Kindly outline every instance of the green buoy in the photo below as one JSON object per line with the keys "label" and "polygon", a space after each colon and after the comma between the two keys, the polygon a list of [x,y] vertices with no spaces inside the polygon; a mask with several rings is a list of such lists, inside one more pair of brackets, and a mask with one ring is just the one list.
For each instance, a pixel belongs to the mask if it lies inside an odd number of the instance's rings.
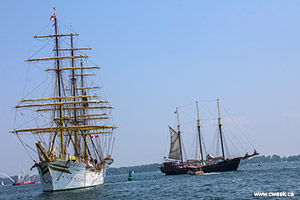
{"label": "green buoy", "polygon": [[131,181],[133,180],[133,175],[132,177],[133,173],[130,169],[129,171],[129,175],[128,180]]}

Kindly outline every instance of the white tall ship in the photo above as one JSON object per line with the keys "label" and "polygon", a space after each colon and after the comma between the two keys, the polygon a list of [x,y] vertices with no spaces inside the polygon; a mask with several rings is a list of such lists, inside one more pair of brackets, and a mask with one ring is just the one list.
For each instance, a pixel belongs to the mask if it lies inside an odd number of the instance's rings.
{"label": "white tall ship", "polygon": [[[26,151],[29,155],[36,154],[37,159],[33,159],[35,163],[32,168],[36,167],[39,173],[43,191],[55,191],[91,187],[100,185],[104,183],[105,170],[113,161],[111,154],[113,148],[114,138],[114,129],[117,128],[111,121],[111,111],[112,107],[107,100],[103,99],[97,78],[95,78],[100,68],[99,66],[90,66],[87,53],[91,48],[74,47],[78,40],[78,34],[71,31],[66,34],[60,33],[57,17],[54,8],[54,13],[50,19],[53,24],[48,25],[53,31],[48,35],[44,35],[34,36],[36,39],[45,40],[48,45],[51,40],[53,45],[51,51],[53,55],[49,57],[33,58],[27,59],[26,62],[34,63],[34,65],[40,67],[40,63],[46,64],[46,68],[42,68],[46,71],[46,89],[40,95],[30,99],[24,98],[16,105],[16,121],[21,120],[11,132],[17,135]],[[21,139],[20,135],[32,135],[36,141],[33,142],[25,136]],[[26,97],[35,92],[40,89],[34,88]],[[30,140],[36,146],[30,147]]]}

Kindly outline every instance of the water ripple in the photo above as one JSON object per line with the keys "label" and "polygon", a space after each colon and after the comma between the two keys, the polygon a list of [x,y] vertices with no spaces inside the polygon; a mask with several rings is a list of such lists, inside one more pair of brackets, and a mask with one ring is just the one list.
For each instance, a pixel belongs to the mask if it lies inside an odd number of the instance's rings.
{"label": "water ripple", "polygon": [[214,173],[197,176],[184,175],[172,176],[166,176],[159,172],[145,173],[135,173],[133,181],[127,181],[127,175],[106,176],[106,184],[98,187],[85,189],[58,192],[48,193],[42,193],[40,184],[17,186],[8,186],[0,187],[0,199],[32,199],[59,200],[63,199],[68,200],[84,199],[83,200],[95,199],[112,200],[112,199],[123,200],[133,199],[140,200],[154,199],[155,200],[181,199],[185,200],[194,199],[209,199],[213,200],[242,199],[270,199],[261,197],[253,198],[253,192],[295,192],[295,197],[290,199],[300,199],[300,162],[286,162],[282,163],[271,163],[265,164],[261,167],[254,165],[247,165],[241,166],[239,170],[234,172]]}

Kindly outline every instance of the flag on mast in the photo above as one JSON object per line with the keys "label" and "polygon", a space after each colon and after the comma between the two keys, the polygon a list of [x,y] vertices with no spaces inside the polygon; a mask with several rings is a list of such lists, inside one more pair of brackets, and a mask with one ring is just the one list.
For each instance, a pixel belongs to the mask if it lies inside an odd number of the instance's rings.
{"label": "flag on mast", "polygon": [[54,20],[52,19],[56,18],[56,14],[54,13],[50,18],[50,20]]}

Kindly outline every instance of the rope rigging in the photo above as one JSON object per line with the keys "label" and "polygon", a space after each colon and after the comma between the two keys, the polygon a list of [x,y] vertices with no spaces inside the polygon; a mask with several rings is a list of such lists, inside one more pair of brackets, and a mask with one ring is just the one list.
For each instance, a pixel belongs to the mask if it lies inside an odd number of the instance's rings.
{"label": "rope rigging", "polygon": [[235,124],[236,126],[237,127],[244,138],[248,143],[252,148],[253,146],[252,144],[245,135],[241,128],[239,127],[237,123],[227,110],[223,104],[221,103],[222,108],[223,108],[228,115]]}
{"label": "rope rigging", "polygon": [[[18,126],[19,130],[14,129],[12,132],[16,134],[23,147],[32,160],[34,160],[32,151],[40,158],[40,162],[69,161],[75,157],[75,162],[85,163],[87,167],[93,166],[99,170],[111,164],[113,160],[111,156],[115,142],[115,136],[113,132],[116,127],[110,124],[115,122],[111,111],[103,113],[105,111],[112,108],[102,95],[105,94],[105,90],[93,90],[101,87],[98,86],[99,80],[103,85],[98,66],[88,66],[87,63],[94,63],[86,59],[90,52],[84,50],[89,50],[92,48],[73,48],[73,34],[59,34],[61,30],[56,28],[55,34],[36,36],[37,39],[51,37],[48,40],[42,39],[44,43],[41,48],[28,58],[26,61],[34,61],[34,64],[28,64],[25,83],[23,88],[22,99],[16,107],[14,122],[14,127]],[[44,78],[38,85],[32,87],[28,93],[27,90],[29,80],[29,74],[34,72],[32,65],[38,69],[46,71],[46,77],[37,77]],[[19,136],[23,133],[30,133],[36,141],[37,152]],[[51,48],[49,57],[33,58],[38,55],[50,46]],[[92,76],[90,80],[87,73],[83,73],[83,70],[90,70],[98,76]],[[36,64],[36,61],[42,61],[41,65],[48,64],[47,68]],[[50,21],[38,34],[44,31],[51,23]],[[101,161],[101,166],[96,165],[96,159]],[[79,43],[80,39],[76,36],[75,44]],[[39,93],[40,98],[36,98],[34,93]],[[96,134],[99,129],[98,134],[92,139],[91,135]],[[65,38],[65,36],[71,36],[71,40]],[[26,99],[32,95],[35,99]],[[53,38],[54,40],[54,45],[50,45]],[[95,103],[100,106],[89,106]],[[98,101],[92,99],[97,97]],[[71,50],[71,56],[68,54]],[[74,69],[70,68],[69,66],[76,68]],[[90,95],[94,93],[95,97]],[[109,131],[105,132],[107,127]],[[60,174],[57,180],[61,178]]]}
{"label": "rope rigging", "polygon": [[[18,132],[17,134],[16,132],[17,137],[21,143],[24,149],[27,153],[31,159],[32,160],[34,161],[33,157],[31,156],[24,143],[19,136]],[[26,143],[26,145],[27,145],[27,144]]]}

